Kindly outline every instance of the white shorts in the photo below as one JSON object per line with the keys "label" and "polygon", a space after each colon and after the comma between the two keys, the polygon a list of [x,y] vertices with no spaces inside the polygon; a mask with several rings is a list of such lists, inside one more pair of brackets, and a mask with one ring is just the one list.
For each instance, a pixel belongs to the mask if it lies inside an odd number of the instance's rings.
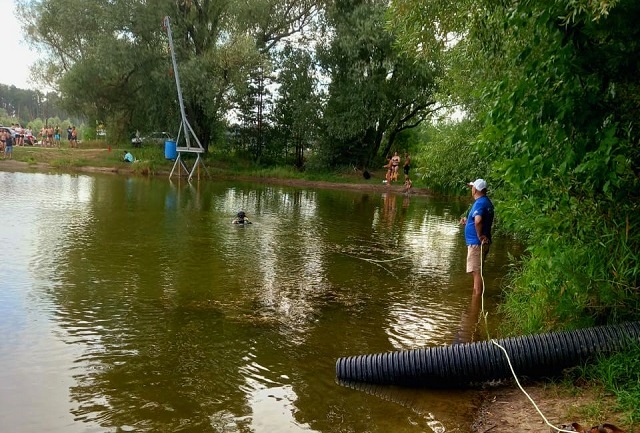
{"label": "white shorts", "polygon": [[[478,272],[480,271],[481,263],[480,255],[481,253],[481,245],[467,245],[468,249],[466,269],[467,273]],[[490,245],[485,243],[482,247],[482,256],[483,263],[488,253]]]}

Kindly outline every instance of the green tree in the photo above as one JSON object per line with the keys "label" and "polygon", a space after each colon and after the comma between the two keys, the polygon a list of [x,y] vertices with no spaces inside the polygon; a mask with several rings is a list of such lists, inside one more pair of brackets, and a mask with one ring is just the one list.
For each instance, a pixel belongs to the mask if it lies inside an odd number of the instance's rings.
{"label": "green tree", "polygon": [[235,2],[232,7],[239,26],[254,38],[258,50],[265,55],[271,53],[293,36],[300,42],[312,37],[314,27],[318,25],[320,7],[323,3],[316,0],[256,0],[245,2]]}
{"label": "green tree", "polygon": [[[102,0],[87,2],[80,0],[24,0],[20,3],[29,39],[44,51],[47,62],[38,62],[44,66],[36,73],[60,92],[64,105],[70,112],[91,119],[104,119],[111,130],[109,136],[124,138],[130,130],[177,129],[180,122],[176,89],[166,33],[162,26],[164,17],[169,16],[187,118],[205,147],[223,137],[227,113],[237,105],[237,96],[243,94],[251,70],[255,70],[257,60],[274,48],[275,44],[306,26],[316,7],[314,2],[294,0],[283,3],[264,0],[254,0],[245,3],[225,1],[159,0],[151,5],[143,0],[129,0],[117,2]],[[259,10],[259,20],[250,19]]]}
{"label": "green tree", "polygon": [[27,19],[26,28],[31,41],[44,49],[47,68],[40,71],[40,77],[60,92],[60,102],[70,113],[90,119],[103,119],[115,129],[110,135],[124,137],[130,126],[146,122],[147,113],[156,113],[149,123],[153,124],[164,123],[168,119],[166,107],[171,82],[166,61],[166,45],[161,42],[161,18],[170,11],[170,2],[160,2],[152,9],[143,1],[114,2],[103,0],[88,2],[73,0],[48,0],[40,2],[28,1],[22,2],[23,16]]}
{"label": "green tree", "polygon": [[385,25],[386,2],[365,2],[350,0],[339,0],[327,7],[328,22],[332,29],[333,38],[327,48],[319,50],[319,61],[330,80],[328,87],[328,99],[323,117],[325,133],[322,139],[322,152],[327,155],[329,164],[341,161],[366,167],[374,162],[379,152],[384,156],[389,153],[398,132],[418,125],[437,108],[435,97],[440,66],[437,59],[429,63],[418,63],[395,48],[396,37]]}
{"label": "green tree", "polygon": [[481,126],[474,120],[466,119],[461,121],[440,122],[435,124],[425,125],[419,128],[420,133],[418,138],[420,146],[413,158],[416,172],[421,173],[423,179],[429,188],[443,193],[454,195],[462,191],[469,192],[465,182],[473,179],[485,177],[488,171],[488,162],[479,153],[477,147],[469,138],[478,135]]}
{"label": "green tree", "polygon": [[269,88],[273,83],[273,77],[269,70],[271,65],[269,61],[264,61],[249,72],[245,86],[238,95],[238,116],[242,126],[242,138],[247,145],[245,146],[250,152],[254,159],[259,160],[263,157],[266,143],[267,133],[271,126],[270,115],[272,103],[272,94]]}
{"label": "green tree", "polygon": [[287,47],[282,54],[281,71],[279,75],[280,87],[278,92],[279,96],[274,112],[274,118],[279,132],[278,137],[285,147],[293,146],[294,164],[299,168],[304,167],[304,148],[312,147],[318,135],[318,119],[320,119],[321,109],[320,100],[317,92],[318,78],[314,66],[312,54],[304,50]]}
{"label": "green tree", "polygon": [[[423,21],[437,23],[438,27],[455,32],[456,45],[440,47],[454,82],[448,83],[450,92],[459,92],[459,100],[468,102],[469,113],[485,126],[476,139],[482,159],[491,165],[489,175],[499,199],[499,212],[502,224],[528,241],[529,255],[508,296],[513,304],[539,304],[539,308],[529,308],[527,315],[517,314],[525,308],[513,309],[511,323],[531,331],[557,326],[576,326],[637,315],[639,308],[637,298],[629,295],[638,289],[640,272],[634,262],[640,249],[640,236],[628,229],[640,223],[640,215],[637,210],[640,155],[638,151],[639,29],[640,5],[633,0],[564,2],[560,0],[490,2],[481,0],[460,2],[450,14],[441,2],[426,4],[405,0],[395,9],[400,27],[411,33],[404,38],[406,49],[414,49],[417,42],[432,41],[431,35],[422,36],[418,26]],[[448,33],[440,33],[437,43]]]}

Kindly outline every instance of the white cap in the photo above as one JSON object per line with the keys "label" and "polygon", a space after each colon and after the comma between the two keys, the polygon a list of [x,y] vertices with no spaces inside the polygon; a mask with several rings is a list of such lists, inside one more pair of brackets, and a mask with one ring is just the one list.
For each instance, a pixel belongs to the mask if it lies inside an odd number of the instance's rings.
{"label": "white cap", "polygon": [[481,191],[487,188],[487,182],[483,179],[477,179],[473,182],[469,182],[468,185],[468,186],[473,187],[475,187],[476,190]]}

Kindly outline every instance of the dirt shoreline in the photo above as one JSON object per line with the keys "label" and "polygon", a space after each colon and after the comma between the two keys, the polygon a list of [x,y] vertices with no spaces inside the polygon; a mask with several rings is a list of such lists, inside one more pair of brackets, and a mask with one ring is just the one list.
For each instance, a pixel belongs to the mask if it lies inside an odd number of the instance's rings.
{"label": "dirt shoreline", "polygon": [[[612,424],[630,433],[637,433],[637,428],[630,428],[625,424],[622,414],[613,411],[615,400],[613,396],[604,394],[600,389],[592,387],[581,387],[578,392],[556,384],[539,382],[527,384],[523,384],[523,388],[535,403],[535,406],[515,383],[496,388],[482,391],[480,401],[471,424],[471,432],[479,433],[548,432],[555,431],[545,422],[544,417],[552,425],[556,427],[569,426],[573,423],[577,423],[587,429],[607,423]],[[602,413],[606,413],[606,419],[592,418],[596,408]]]}
{"label": "dirt shoreline", "polygon": [[[550,429],[527,396],[513,383],[496,387],[491,387],[481,391],[479,401],[473,413],[469,414],[469,430],[474,433],[550,432]],[[614,403],[611,397],[601,397],[602,393],[597,390],[586,388],[578,395],[569,395],[567,390],[559,386],[537,382],[525,385],[525,389],[550,423],[556,426],[576,422],[586,427],[607,423],[611,423],[631,433],[636,433],[637,429],[628,429],[620,418],[620,414],[613,412]],[[300,187],[339,189],[368,192],[403,194],[403,185],[389,185],[378,183],[380,179],[371,179],[371,183],[338,183],[297,179],[263,178],[258,179],[244,176],[219,175],[211,178],[218,179],[234,179]],[[39,172],[56,171],[98,173],[105,173],[142,176],[129,167],[102,167],[82,166],[59,169],[45,163],[32,163],[10,160],[0,160],[0,171]],[[596,406],[600,409],[609,408],[610,419],[592,420],[585,418],[584,413],[588,413],[588,408]],[[414,196],[433,196],[432,192],[425,188],[413,188],[409,195]],[[161,171],[153,175],[169,177],[169,172]]]}

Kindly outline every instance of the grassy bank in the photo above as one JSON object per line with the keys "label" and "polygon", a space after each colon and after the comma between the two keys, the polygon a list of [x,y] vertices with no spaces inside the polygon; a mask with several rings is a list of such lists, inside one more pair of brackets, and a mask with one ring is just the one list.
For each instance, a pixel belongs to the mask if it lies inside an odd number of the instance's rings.
{"label": "grassy bank", "polygon": [[[131,172],[142,175],[167,175],[172,169],[174,161],[165,159],[164,148],[157,146],[145,146],[141,148],[133,148],[122,145],[113,146],[103,141],[98,140],[80,143],[78,148],[70,149],[67,142],[62,142],[60,147],[14,146],[13,160],[33,165],[44,164],[55,168],[72,170],[92,167],[121,172]],[[372,171],[370,179],[365,179],[362,172],[352,167],[344,167],[333,171],[317,172],[302,171],[290,166],[265,167],[233,155],[211,152],[203,156],[204,163],[210,175],[215,178],[223,178],[236,177],[258,179],[279,179],[295,181],[324,182],[376,187],[383,188],[384,170]],[[136,163],[132,164],[125,163],[122,159],[124,150],[129,150],[136,157]],[[184,153],[182,157],[190,168],[195,161],[195,154]],[[414,178],[413,183],[414,192],[426,187],[422,179]],[[402,172],[399,177],[400,181],[393,184],[395,190],[402,188]]]}
{"label": "grassy bank", "polygon": [[[171,170],[173,162],[164,158],[163,149],[148,147],[138,149],[126,148],[122,146],[112,146],[103,141],[92,141],[79,144],[78,148],[70,148],[67,142],[62,142],[60,146],[52,147],[28,146],[13,146],[13,160],[33,165],[42,164],[61,169],[75,169],[86,167],[126,169],[134,170],[138,167],[141,172],[146,169],[147,174]],[[138,161],[135,166],[124,162],[123,158],[124,150],[131,150]]]}

